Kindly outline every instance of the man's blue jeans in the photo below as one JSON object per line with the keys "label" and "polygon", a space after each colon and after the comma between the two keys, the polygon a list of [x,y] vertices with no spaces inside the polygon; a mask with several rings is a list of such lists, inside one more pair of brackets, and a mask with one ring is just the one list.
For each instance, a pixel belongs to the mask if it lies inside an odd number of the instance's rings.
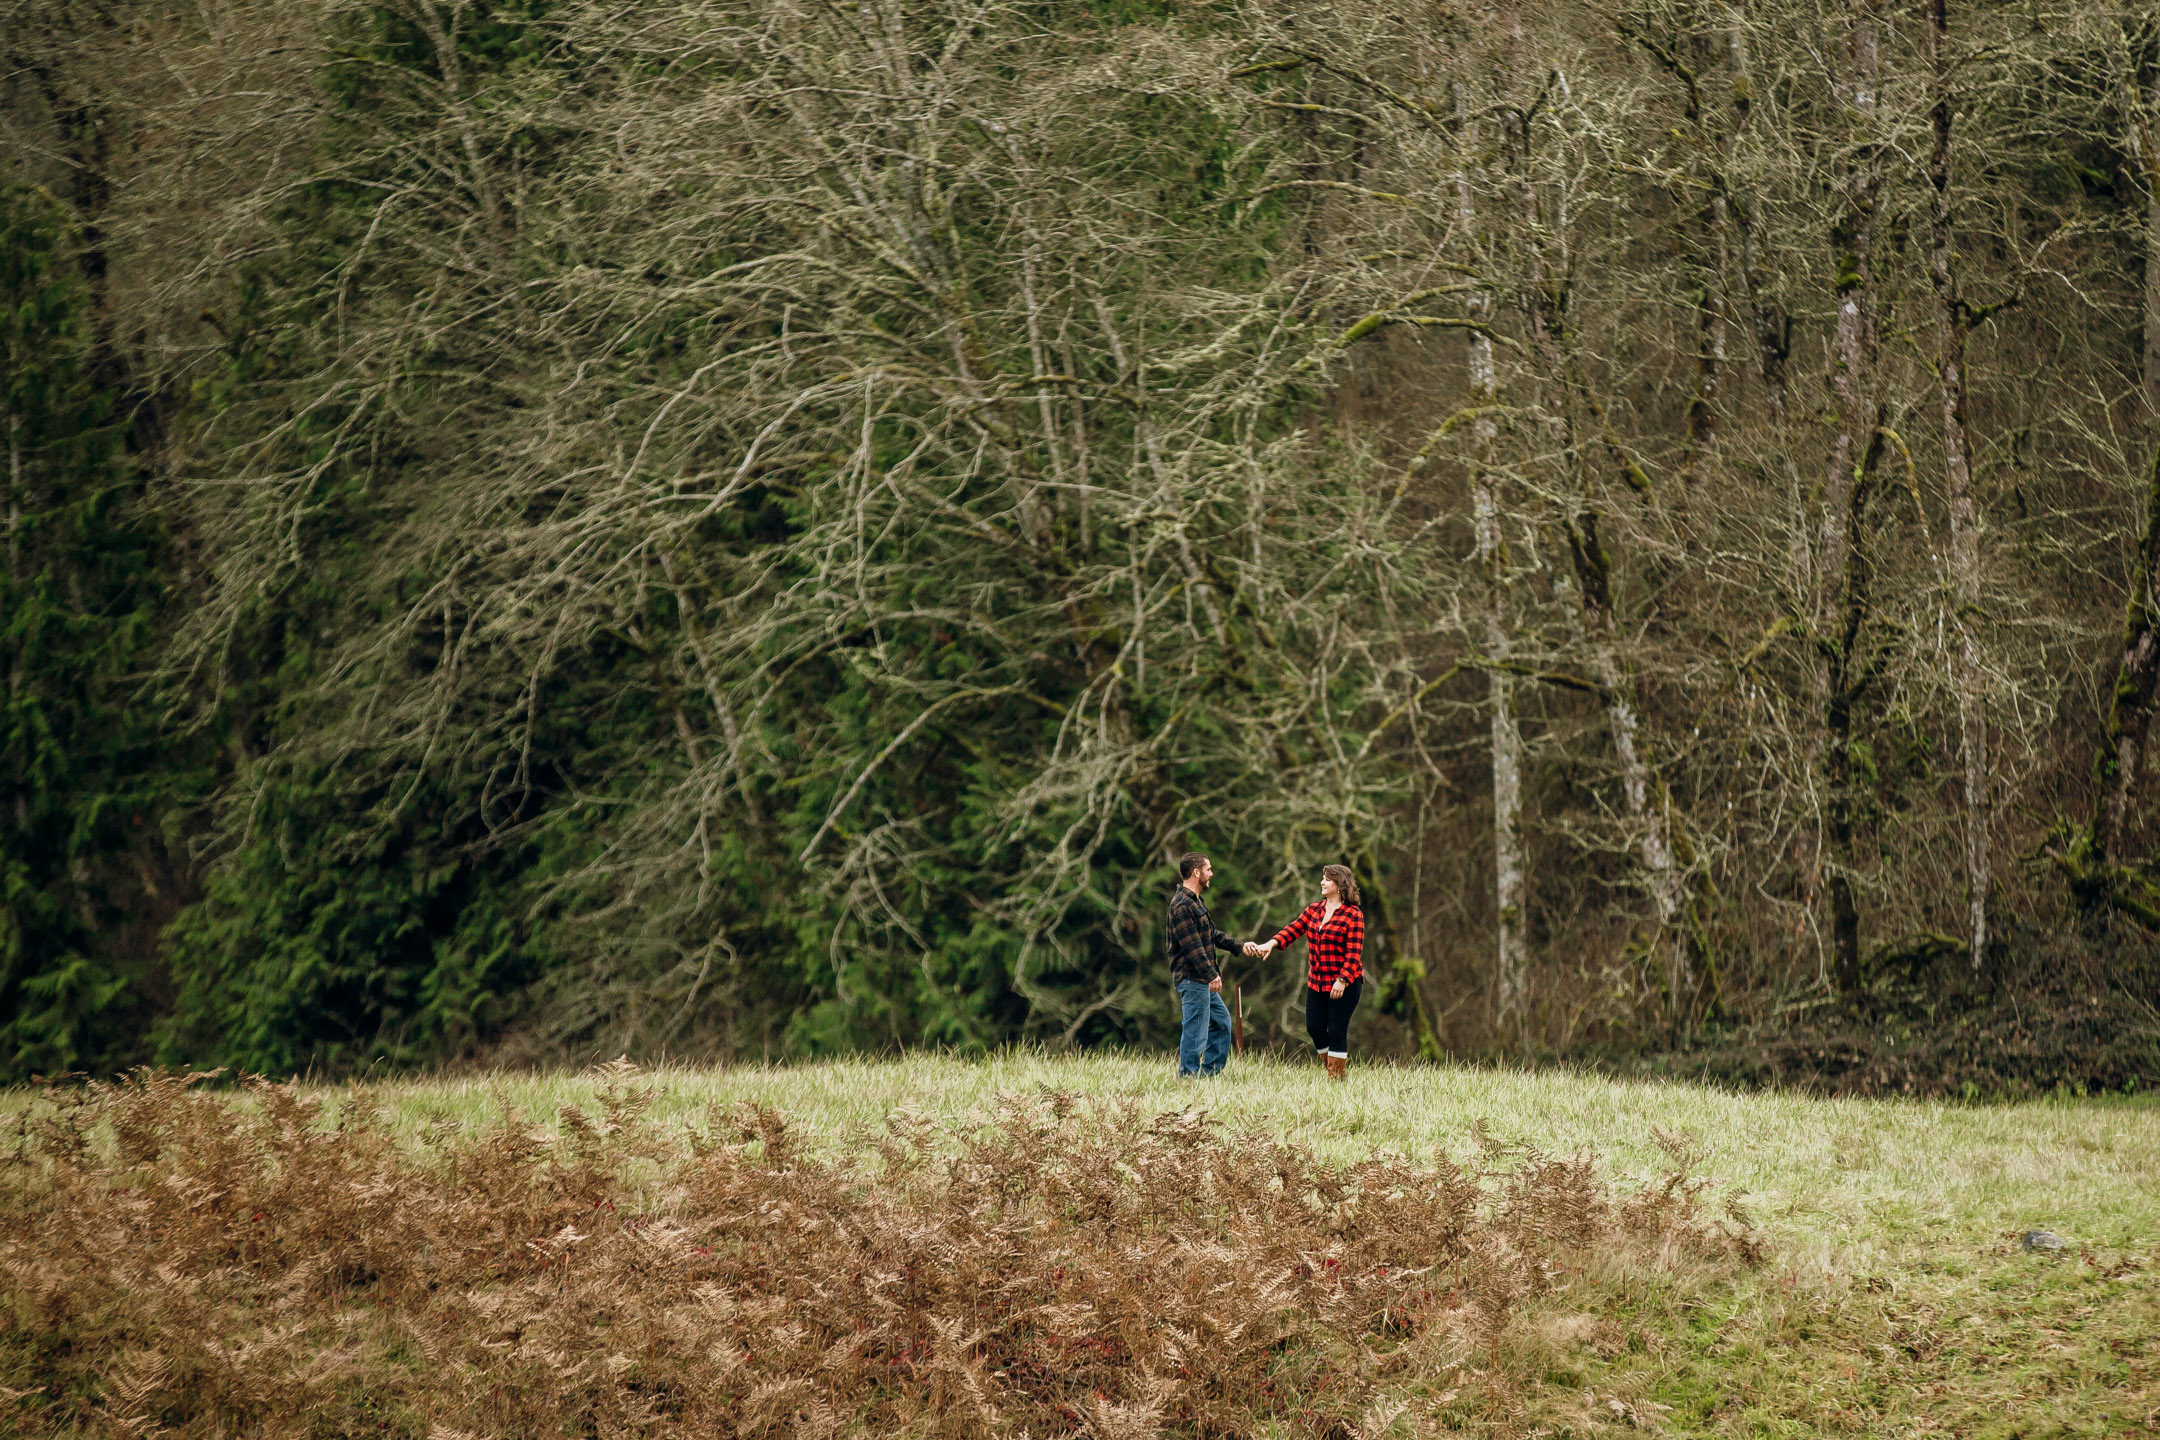
{"label": "man's blue jeans", "polygon": [[1221,996],[1211,990],[1205,981],[1178,980],[1176,986],[1183,1014],[1178,1072],[1183,1076],[1211,1076],[1224,1069],[1231,1043],[1231,1016]]}

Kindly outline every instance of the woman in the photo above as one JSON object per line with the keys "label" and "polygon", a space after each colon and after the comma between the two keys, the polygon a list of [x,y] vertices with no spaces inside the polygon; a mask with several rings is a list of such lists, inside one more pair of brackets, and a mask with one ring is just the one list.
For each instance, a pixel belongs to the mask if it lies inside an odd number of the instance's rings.
{"label": "woman", "polygon": [[1361,962],[1363,923],[1358,891],[1349,868],[1330,864],[1322,868],[1321,897],[1267,943],[1266,951],[1304,937],[1308,942],[1306,1026],[1332,1080],[1345,1080],[1347,1072],[1347,1030],[1362,993],[1363,970]]}

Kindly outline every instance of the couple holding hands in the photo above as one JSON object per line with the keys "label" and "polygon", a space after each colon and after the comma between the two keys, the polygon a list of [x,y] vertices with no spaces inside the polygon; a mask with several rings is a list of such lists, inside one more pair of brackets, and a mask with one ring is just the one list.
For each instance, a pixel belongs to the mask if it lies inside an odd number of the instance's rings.
{"label": "couple holding hands", "polygon": [[1307,940],[1306,1027],[1331,1079],[1346,1079],[1348,1025],[1362,993],[1362,919],[1357,888],[1349,868],[1332,864],[1321,868],[1320,899],[1305,908],[1296,919],[1265,942],[1239,942],[1215,927],[1201,896],[1212,880],[1212,867],[1206,855],[1190,851],[1179,862],[1180,882],[1170,895],[1167,937],[1169,959],[1182,1010],[1179,1075],[1207,1077],[1224,1069],[1231,1043],[1231,1016],[1221,996],[1223,981],[1211,955],[1216,949],[1260,959],[1301,938]]}

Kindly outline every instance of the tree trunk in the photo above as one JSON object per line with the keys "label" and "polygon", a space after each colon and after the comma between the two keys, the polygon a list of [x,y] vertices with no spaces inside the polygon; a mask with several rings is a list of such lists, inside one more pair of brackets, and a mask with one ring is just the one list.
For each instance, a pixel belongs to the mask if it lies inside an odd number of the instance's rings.
{"label": "tree trunk", "polygon": [[1843,194],[1831,235],[1837,288],[1831,379],[1835,417],[1822,494],[1815,623],[1824,716],[1825,825],[1829,846],[1827,886],[1832,910],[1833,965],[1837,986],[1848,995],[1856,994],[1863,984],[1856,874],[1857,808],[1851,747],[1856,703],[1868,680],[1861,647],[1868,614],[1868,560],[1865,516],[1872,473],[1880,446],[1880,406],[1874,395],[1879,319],[1873,246],[1882,173],[1879,148],[1872,133],[1879,72],[1879,41],[1874,14],[1862,13],[1850,29],[1851,80],[1843,96],[1864,128],[1841,182]]}
{"label": "tree trunk", "polygon": [[1633,702],[1634,680],[1620,654],[1617,622],[1612,601],[1609,563],[1597,530],[1597,514],[1585,508],[1565,528],[1573,563],[1589,668],[1601,691],[1621,776],[1626,812],[1638,838],[1638,855],[1657,916],[1659,943],[1665,952],[1666,981],[1674,1026],[1682,1025],[1694,983],[1693,968],[1681,921],[1683,894],[1663,807],[1663,786],[1657,785],[1640,740],[1641,720]]}
{"label": "tree trunk", "polygon": [[1707,252],[1699,264],[1697,387],[1690,406],[1690,448],[1693,459],[1698,463],[1716,441],[1726,350],[1725,300],[1722,279],[1727,263],[1728,207],[1724,195],[1714,192],[1704,218],[1705,237],[1702,242]]}
{"label": "tree trunk", "polygon": [[[23,471],[20,415],[10,413],[8,418],[7,577],[12,587],[21,582],[20,536],[22,515]],[[11,709],[19,704],[23,681],[22,644],[19,639],[11,648],[8,682],[8,698]],[[28,757],[25,753],[25,776],[18,779],[12,802],[17,833],[26,835],[28,828],[26,776]]]}
{"label": "tree trunk", "polygon": [[[2156,443],[2147,485],[2146,518],[2125,610],[2117,672],[2112,690],[2103,741],[2097,760],[2100,802],[2090,848],[2092,860],[2103,876],[2119,865],[2122,837],[2160,678],[2160,526],[2160,443]],[[2148,278],[2160,267],[2160,230],[2148,238]],[[2148,340],[2148,382],[2153,374],[2151,344]]]}
{"label": "tree trunk", "polygon": [[435,57],[445,99],[468,167],[469,183],[481,209],[487,229],[485,240],[498,266],[509,259],[508,233],[468,98],[458,46],[456,8],[447,24],[431,0],[425,0],[411,8],[410,17],[427,39]]}
{"label": "tree trunk", "polygon": [[1947,0],[1930,0],[1928,37],[1933,72],[1930,277],[1936,299],[1945,473],[1950,529],[1951,581],[1958,645],[1952,680],[1959,715],[1965,798],[1965,846],[1968,887],[1967,935],[1973,969],[1981,969],[1988,944],[1987,905],[1990,886],[1990,803],[1983,701],[1983,670],[1979,636],[1980,578],[1979,542],[1966,417],[1966,351],[1972,321],[1961,294],[1954,243],[1951,171],[1953,134]]}
{"label": "tree trunk", "polygon": [[[1514,708],[1514,678],[1497,664],[1488,667],[1497,924],[1494,1011],[1495,1027],[1504,1033],[1520,1023],[1527,964],[1524,899],[1526,864],[1521,829],[1522,742]],[[1498,478],[1491,467],[1498,426],[1488,415],[1475,421],[1478,469],[1473,479],[1473,524],[1477,557],[1486,585],[1483,644],[1487,660],[1503,663],[1512,657],[1509,564],[1499,507]],[[1468,348],[1473,404],[1483,410],[1496,403],[1497,379],[1492,343],[1486,336],[1472,331]]]}
{"label": "tree trunk", "polygon": [[[2149,440],[2154,448],[2147,488],[2147,513],[2124,615],[2119,659],[2097,766],[2100,793],[2088,846],[2091,860],[2104,876],[2120,863],[2121,847],[2160,674],[2160,534],[2160,138],[2144,123],[2130,137],[2143,169],[2148,195],[2144,261],[2142,371]],[[2156,90],[2152,103],[2160,106],[2160,90]]]}
{"label": "tree trunk", "polygon": [[[2160,434],[2160,154],[2153,153],[2157,137],[2147,134],[2139,147],[2148,193],[2145,249],[2142,363],[2143,390],[2147,405],[2148,422],[2156,434]],[[2153,104],[2160,105],[2160,93],[2156,93]]]}
{"label": "tree trunk", "polygon": [[[1522,742],[1514,711],[1514,678],[1496,666],[1488,668],[1497,915],[1495,991],[1495,1022],[1503,1031],[1520,1022],[1527,958],[1524,930],[1525,855],[1521,831]],[[1482,468],[1474,483],[1474,524],[1478,559],[1488,584],[1484,621],[1486,658],[1501,663],[1510,658],[1508,557],[1498,511],[1497,481],[1490,471]],[[1486,348],[1485,372],[1491,374],[1490,343],[1477,336],[1471,344]],[[1480,403],[1490,403],[1490,379]]]}
{"label": "tree trunk", "polygon": [[1770,292],[1767,224],[1760,198],[1752,192],[1738,196],[1729,195],[1734,156],[1740,139],[1749,131],[1755,116],[1754,94],[1757,81],[1752,71],[1743,14],[1732,9],[1727,52],[1733,74],[1731,123],[1721,130],[1722,162],[1717,184],[1727,204],[1726,215],[1737,226],[1739,273],[1745,292],[1757,371],[1763,385],[1771,436],[1779,442],[1789,509],[1788,574],[1797,610],[1804,610],[1814,585],[1805,490],[1787,438],[1791,318]]}
{"label": "tree trunk", "polygon": [[[1691,253],[1686,260],[1696,294],[1696,379],[1688,410],[1688,457],[1685,474],[1701,463],[1717,439],[1726,352],[1725,273],[1728,261],[1729,212],[1722,184],[1699,173],[1689,174],[1690,188],[1700,187],[1707,199],[1697,215]],[[1690,69],[1685,86],[1685,114],[1694,133],[1696,164],[1703,170],[1720,170],[1731,141],[1722,134],[1712,141],[1697,76]]]}
{"label": "tree trunk", "polygon": [[[1488,667],[1496,913],[1496,958],[1493,996],[1495,1028],[1503,1037],[1520,1026],[1528,965],[1524,897],[1527,866],[1521,830],[1522,744],[1514,706],[1514,678],[1498,662]],[[1471,330],[1467,341],[1471,404],[1480,413],[1473,425],[1477,465],[1472,480],[1473,528],[1477,558],[1485,583],[1483,650],[1488,661],[1504,662],[1512,657],[1509,564],[1500,511],[1499,478],[1493,465],[1498,426],[1491,413],[1498,396],[1497,364],[1492,340],[1480,330]],[[1519,22],[1511,7],[1497,18],[1503,30],[1503,52],[1512,63],[1519,46]],[[1458,176],[1459,213],[1466,227],[1475,224],[1475,201],[1468,173]],[[1495,308],[1491,292],[1471,295],[1468,310],[1472,317],[1489,325]],[[1513,63],[1502,66],[1501,92],[1510,92]],[[1520,138],[1511,131],[1505,137],[1514,151]],[[1466,129],[1466,139],[1474,132],[1474,120]],[[1458,90],[1458,113],[1464,98]]]}
{"label": "tree trunk", "polygon": [[2151,126],[2152,104],[2160,104],[2159,91],[2133,120],[2126,139],[2140,166],[2147,193],[2143,296],[2142,381],[2151,458],[2148,463],[2144,527],[2128,583],[2117,661],[2102,736],[2095,758],[2096,795],[2090,821],[2081,835],[2072,831],[2054,857],[2082,903],[2093,908],[2112,906],[2132,914],[2150,927],[2160,929],[2152,888],[2119,868],[2122,842],[2160,680],[2160,523],[2160,138]]}

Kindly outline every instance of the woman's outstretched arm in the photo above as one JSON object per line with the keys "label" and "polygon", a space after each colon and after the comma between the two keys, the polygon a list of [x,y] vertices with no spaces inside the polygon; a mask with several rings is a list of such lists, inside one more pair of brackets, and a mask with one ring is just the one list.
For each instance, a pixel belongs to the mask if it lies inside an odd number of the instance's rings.
{"label": "woman's outstretched arm", "polygon": [[1271,948],[1277,948],[1309,936],[1318,906],[1308,906],[1287,926],[1282,929],[1267,943]]}

